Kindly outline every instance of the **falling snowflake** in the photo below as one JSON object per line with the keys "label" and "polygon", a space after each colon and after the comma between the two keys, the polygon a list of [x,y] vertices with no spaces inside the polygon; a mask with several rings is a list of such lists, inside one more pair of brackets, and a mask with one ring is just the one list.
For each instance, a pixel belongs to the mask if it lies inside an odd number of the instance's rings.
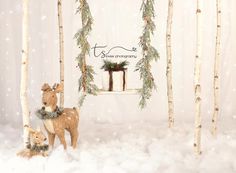
{"label": "falling snowflake", "polygon": [[42,22],[43,21],[48,17],[44,15],[43,15],[41,18]]}
{"label": "falling snowflake", "polygon": [[113,136],[117,136],[117,132],[113,132]]}
{"label": "falling snowflake", "polygon": [[112,111],[113,110],[109,109],[108,108],[107,113],[112,113]]}
{"label": "falling snowflake", "polygon": [[228,77],[230,75],[230,71],[227,71],[226,74]]}

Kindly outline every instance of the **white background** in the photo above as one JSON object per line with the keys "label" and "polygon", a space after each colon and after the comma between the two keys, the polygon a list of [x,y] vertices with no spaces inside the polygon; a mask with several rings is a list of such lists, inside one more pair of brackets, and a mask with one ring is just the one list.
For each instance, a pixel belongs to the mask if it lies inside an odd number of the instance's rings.
{"label": "white background", "polygon": [[[88,121],[121,123],[125,121],[152,121],[167,120],[166,79],[165,75],[166,61],[165,36],[167,12],[167,0],[160,0],[155,3],[156,15],[155,21],[157,28],[153,40],[153,44],[160,53],[160,60],[153,64],[153,72],[158,88],[149,103],[147,108],[142,111],[138,108],[139,96],[123,95],[88,97],[81,111],[81,118]],[[32,120],[38,122],[33,113],[36,109],[41,107],[41,85],[45,82],[52,84],[59,81],[59,69],[57,11],[57,0],[30,0],[30,43],[29,66],[29,95]],[[22,17],[21,0],[0,0],[0,99],[0,123],[9,123],[21,125],[21,112],[19,94],[22,28],[21,23]],[[193,72],[194,67],[195,45],[196,1],[184,0],[175,0],[174,8],[173,27],[173,85],[176,123],[188,120],[194,121]],[[118,0],[88,0],[94,20],[93,30],[89,38],[92,47],[96,43],[110,47],[121,45],[127,47],[138,47],[139,37],[142,31],[142,22],[140,10],[141,0]],[[236,48],[236,24],[235,20],[236,12],[236,0],[224,0],[222,4],[222,53],[220,78],[221,84],[221,98],[220,121],[224,122],[225,117],[232,118],[236,115]],[[203,38],[202,87],[202,113],[204,122],[210,123],[213,107],[213,66],[215,42],[216,18],[215,0],[205,0],[203,8]],[[75,59],[79,51],[76,46],[73,37],[75,33],[81,26],[80,15],[75,15],[76,7],[75,2],[70,0],[63,0],[63,12],[65,43],[65,105],[72,107],[77,105],[78,97],[78,79],[80,74]],[[138,74],[133,72],[136,60],[130,59],[129,87],[133,88],[140,85]],[[97,73],[96,82],[101,87],[101,73],[100,68],[102,60],[91,56],[87,63],[93,65]],[[138,59],[142,57],[138,53]]]}

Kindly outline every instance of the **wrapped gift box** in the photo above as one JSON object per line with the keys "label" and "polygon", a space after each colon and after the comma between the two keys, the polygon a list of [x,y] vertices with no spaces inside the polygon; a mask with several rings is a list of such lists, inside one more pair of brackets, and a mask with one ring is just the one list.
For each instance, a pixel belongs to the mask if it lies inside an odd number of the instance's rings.
{"label": "wrapped gift box", "polygon": [[106,91],[125,91],[127,87],[127,69],[121,69],[123,70],[113,71],[104,71],[102,77],[102,89]]}

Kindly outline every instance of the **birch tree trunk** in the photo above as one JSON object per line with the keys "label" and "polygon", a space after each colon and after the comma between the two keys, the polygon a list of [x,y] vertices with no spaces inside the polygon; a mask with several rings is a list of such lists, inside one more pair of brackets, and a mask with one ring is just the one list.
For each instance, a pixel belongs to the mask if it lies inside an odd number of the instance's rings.
{"label": "birch tree trunk", "polygon": [[172,23],[173,11],[173,0],[169,0],[168,3],[168,14],[167,21],[166,38],[166,45],[167,63],[166,73],[167,79],[167,88],[168,106],[168,116],[169,128],[173,127],[174,123],[174,107],[173,98],[172,81],[172,57],[171,40]]}
{"label": "birch tree trunk", "polygon": [[215,54],[214,71],[214,107],[214,111],[212,119],[212,127],[211,131],[214,136],[216,135],[217,131],[217,120],[219,112],[219,73],[220,55],[221,57],[220,49],[221,31],[221,0],[216,0],[217,16],[217,23],[216,40]]}
{"label": "birch tree trunk", "polygon": [[58,8],[58,18],[59,34],[59,45],[60,59],[59,63],[60,61],[60,83],[63,88],[61,93],[60,94],[60,107],[64,107],[64,37],[63,28],[62,11],[62,0],[58,0],[58,4],[57,2]]}
{"label": "birch tree trunk", "polygon": [[29,0],[23,0],[23,11],[22,30],[22,51],[21,70],[21,74],[20,91],[20,95],[21,103],[23,118],[23,137],[24,145],[25,149],[26,147],[29,143],[29,136],[27,128],[25,128],[29,126],[29,105],[27,93],[28,85],[28,52],[29,48],[28,33],[28,27],[29,13],[28,9],[29,5]]}
{"label": "birch tree trunk", "polygon": [[196,30],[197,34],[196,45],[195,67],[194,68],[194,79],[195,97],[195,126],[194,145],[194,149],[196,154],[201,154],[201,127],[202,129],[201,120],[201,85],[200,80],[201,70],[201,66],[202,52],[201,54],[202,42],[201,38],[202,36],[202,28],[201,24],[202,11],[201,6],[202,0],[197,0],[196,20]]}

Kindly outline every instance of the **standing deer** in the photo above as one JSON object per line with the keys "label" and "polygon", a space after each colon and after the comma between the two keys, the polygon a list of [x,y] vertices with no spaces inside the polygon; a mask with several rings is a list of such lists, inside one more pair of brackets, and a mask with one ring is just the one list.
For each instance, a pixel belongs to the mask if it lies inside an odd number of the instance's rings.
{"label": "standing deer", "polygon": [[[42,98],[43,108],[37,112],[37,113],[41,115],[40,119],[43,119],[44,126],[48,134],[49,144],[52,148],[54,146],[55,136],[57,135],[61,143],[64,147],[65,150],[67,148],[65,138],[65,130],[66,130],[70,133],[71,139],[71,146],[76,149],[78,137],[78,128],[79,116],[77,110],[74,108],[65,108],[62,110],[59,109],[57,105],[57,93],[61,92],[63,88],[60,84],[55,84],[52,88],[46,83],[42,86],[41,90],[43,91]],[[50,116],[53,115],[57,115],[49,118],[45,116]]]}

